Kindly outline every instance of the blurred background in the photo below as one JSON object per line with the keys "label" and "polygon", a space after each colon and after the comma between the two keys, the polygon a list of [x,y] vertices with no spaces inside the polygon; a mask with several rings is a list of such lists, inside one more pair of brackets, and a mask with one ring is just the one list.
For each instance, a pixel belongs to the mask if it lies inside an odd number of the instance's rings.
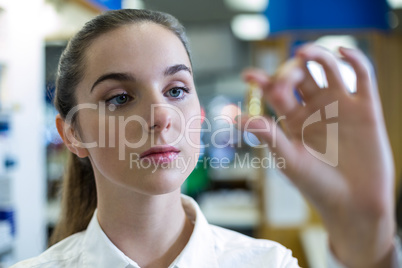
{"label": "blurred background", "polygon": [[[202,141],[207,144],[213,139],[217,146],[210,146],[204,151],[196,168],[183,186],[182,191],[196,199],[210,223],[232,229],[255,237],[275,240],[290,248],[302,267],[327,267],[327,239],[318,216],[288,179],[279,172],[280,165],[267,150],[252,148],[258,141],[252,135],[236,132],[228,120],[212,120],[216,115],[226,115],[232,118],[244,110],[247,97],[247,85],[243,83],[239,75],[246,66],[257,66],[272,74],[278,66],[293,54],[297,47],[307,42],[316,42],[332,50],[339,46],[356,47],[364,51],[375,67],[387,126],[396,164],[397,177],[395,190],[399,198],[399,179],[402,169],[402,104],[402,31],[402,0],[337,0],[269,0],[170,0],[0,0],[0,267],[7,267],[18,261],[40,254],[47,246],[47,241],[58,219],[60,198],[59,194],[66,158],[66,150],[59,137],[54,124],[56,112],[52,104],[52,99],[58,60],[69,39],[89,20],[104,10],[124,8],[145,8],[167,12],[178,18],[186,27],[192,51],[196,86],[205,116],[211,123],[211,129],[220,133],[214,137],[207,133],[202,134]],[[352,92],[354,85],[353,73],[346,64],[341,70]],[[263,164],[268,168],[253,168],[249,163],[253,157],[271,159]],[[311,63],[310,70],[318,80],[322,71],[319,67]],[[224,166],[211,163],[211,159],[221,159]],[[273,115],[268,107],[264,107],[267,115]]]}

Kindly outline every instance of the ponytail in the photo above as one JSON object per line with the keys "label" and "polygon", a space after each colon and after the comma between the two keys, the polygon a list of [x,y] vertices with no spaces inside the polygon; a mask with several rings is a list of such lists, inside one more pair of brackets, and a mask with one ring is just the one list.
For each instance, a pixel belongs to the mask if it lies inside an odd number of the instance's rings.
{"label": "ponytail", "polygon": [[82,231],[86,229],[92,217],[97,204],[97,198],[94,174],[90,162],[88,158],[78,158],[74,153],[69,152],[68,164],[62,187],[62,197],[61,206],[62,206],[60,218],[50,238],[49,245],[50,246],[75,233]]}

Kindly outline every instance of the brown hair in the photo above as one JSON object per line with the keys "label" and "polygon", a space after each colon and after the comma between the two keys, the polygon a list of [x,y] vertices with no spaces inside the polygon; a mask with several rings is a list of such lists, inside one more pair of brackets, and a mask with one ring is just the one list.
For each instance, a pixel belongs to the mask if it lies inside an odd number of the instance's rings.
{"label": "brown hair", "polygon": [[[123,9],[123,10],[108,11],[96,17],[92,20],[86,23],[82,29],[70,40],[60,59],[59,64],[56,82],[56,90],[54,103],[62,118],[65,119],[70,111],[77,103],[75,96],[75,91],[77,86],[85,74],[85,54],[88,48],[96,38],[120,27],[125,25],[144,22],[148,22],[155,23],[164,27],[173,32],[181,41],[184,46],[191,61],[187,38],[183,27],[176,18],[168,14],[156,11],[144,10]],[[70,152],[67,170],[64,177],[62,192],[62,209],[60,219],[54,230],[50,240],[50,246],[65,238],[75,233],[86,229],[92,216],[97,204],[97,198],[94,173],[90,162],[88,158],[80,158]],[[72,120],[73,125],[79,132],[79,127],[75,116]]]}

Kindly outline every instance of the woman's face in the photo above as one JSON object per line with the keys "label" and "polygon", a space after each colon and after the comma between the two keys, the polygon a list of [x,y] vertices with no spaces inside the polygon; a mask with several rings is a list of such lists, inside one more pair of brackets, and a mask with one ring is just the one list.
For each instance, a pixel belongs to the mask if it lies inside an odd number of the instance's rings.
{"label": "woman's face", "polygon": [[145,194],[161,194],[177,190],[193,169],[198,159],[200,139],[199,131],[201,123],[199,101],[195,89],[190,61],[183,45],[177,36],[162,26],[152,23],[142,23],[123,26],[96,39],[86,51],[84,78],[77,87],[76,96],[78,104],[85,104],[79,109],[78,120],[81,140],[88,145],[88,151],[97,181],[101,180]]}

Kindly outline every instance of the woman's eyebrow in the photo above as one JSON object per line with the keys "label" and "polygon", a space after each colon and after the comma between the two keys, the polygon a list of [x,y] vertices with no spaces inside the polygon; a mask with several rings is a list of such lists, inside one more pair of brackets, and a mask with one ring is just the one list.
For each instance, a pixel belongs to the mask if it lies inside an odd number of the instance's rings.
{"label": "woman's eyebrow", "polygon": [[173,75],[178,72],[183,70],[189,72],[191,74],[192,74],[191,69],[185,65],[183,64],[177,64],[172,66],[171,66],[166,69],[164,73],[165,76],[168,76]]}
{"label": "woman's eyebrow", "polygon": [[[130,81],[134,82],[136,80],[134,76],[132,74],[128,73],[108,73],[99,77],[94,83],[91,88],[90,92],[92,92],[95,87],[100,83],[106,80],[125,81]],[[164,75],[167,76],[173,75],[178,72],[183,70],[188,72],[192,75],[191,69],[185,65],[183,64],[175,64],[177,65],[170,66],[165,70]]]}
{"label": "woman's eyebrow", "polygon": [[90,92],[92,92],[96,85],[106,80],[126,81],[135,81],[135,77],[132,74],[128,73],[108,73],[99,77],[94,83],[91,88]]}

